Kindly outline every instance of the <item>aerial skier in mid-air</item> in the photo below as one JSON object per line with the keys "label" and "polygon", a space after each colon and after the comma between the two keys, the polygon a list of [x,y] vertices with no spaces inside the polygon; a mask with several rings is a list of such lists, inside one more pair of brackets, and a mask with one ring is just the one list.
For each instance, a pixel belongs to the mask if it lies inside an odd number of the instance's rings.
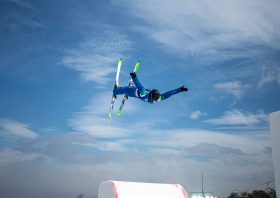
{"label": "aerial skier in mid-air", "polygon": [[[122,59],[119,60],[119,61],[116,79],[113,91],[113,95],[112,99],[111,106],[109,113],[109,118],[110,116],[111,118],[113,109],[114,101],[117,97],[117,95],[125,94],[124,98],[120,107],[118,114],[119,116],[125,101],[126,99],[127,101],[128,97],[132,97],[140,99],[145,102],[147,102],[151,104],[153,104],[157,102],[162,101],[168,98],[173,95],[181,92],[188,91],[188,89],[183,86],[174,90],[169,91],[162,94],[160,94],[158,90],[154,89],[153,90],[147,89],[145,89],[143,85],[140,82],[137,76],[136,77],[136,72],[140,63],[139,60],[134,68],[134,72],[130,73],[131,79],[128,86],[120,87],[119,86],[118,80]],[[135,86],[132,86],[132,81],[134,82]]]}
{"label": "aerial skier in mid-air", "polygon": [[116,95],[125,94],[130,97],[133,97],[138,98],[145,102],[147,102],[151,104],[154,104],[155,102],[162,101],[168,98],[173,95],[184,91],[188,91],[188,89],[183,86],[174,90],[166,92],[162,94],[160,94],[158,90],[154,89],[153,90],[147,89],[145,89],[134,72],[129,74],[132,78],[135,85],[136,86],[128,86],[120,87],[116,87],[113,92]]}

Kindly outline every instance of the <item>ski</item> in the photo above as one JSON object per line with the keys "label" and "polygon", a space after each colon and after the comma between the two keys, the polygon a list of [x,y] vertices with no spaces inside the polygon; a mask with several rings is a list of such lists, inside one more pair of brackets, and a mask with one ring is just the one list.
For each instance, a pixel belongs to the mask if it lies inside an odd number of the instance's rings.
{"label": "ski", "polygon": [[[125,94],[121,104],[117,115],[120,115],[121,112],[125,102],[125,100],[128,100],[128,96]],[[138,61],[135,66],[134,71],[136,73],[140,64],[140,61]],[[128,86],[132,86],[133,84],[133,82],[132,77],[129,82]]]}
{"label": "ski", "polygon": [[[121,67],[122,61],[122,60],[121,58],[118,62],[118,66],[117,69],[116,78],[113,90],[114,91],[115,88],[119,86],[119,75]],[[116,96],[113,92],[112,98],[110,109],[109,113],[109,117],[112,117],[113,108],[114,104],[114,100],[116,99]]]}

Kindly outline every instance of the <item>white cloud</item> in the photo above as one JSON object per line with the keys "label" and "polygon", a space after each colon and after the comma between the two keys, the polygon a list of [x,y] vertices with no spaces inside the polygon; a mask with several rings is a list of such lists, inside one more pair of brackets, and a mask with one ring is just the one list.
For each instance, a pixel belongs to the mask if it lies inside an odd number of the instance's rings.
{"label": "white cloud", "polygon": [[6,119],[0,119],[0,127],[2,127],[5,131],[21,137],[30,138],[35,138],[39,136],[39,135],[28,129],[29,127],[28,125],[24,124],[14,121]]}
{"label": "white cloud", "polygon": [[[89,114],[97,116],[102,116],[108,113],[109,115],[108,105],[110,108],[110,105],[112,97],[112,92],[99,92],[95,94],[95,95],[90,101],[87,105],[82,107],[82,112],[85,114]],[[129,112],[134,110],[135,109],[135,105],[131,104],[136,100],[132,99],[128,99],[130,100],[125,103],[125,112]],[[118,100],[119,101],[122,100],[123,96],[124,95],[120,95],[117,99],[114,107],[116,111],[119,106]]]}
{"label": "white cloud", "polygon": [[239,124],[244,125],[251,125],[258,124],[262,121],[264,121],[268,122],[269,120],[269,116],[260,111],[256,114],[253,114],[249,112],[243,112],[237,109],[235,109],[231,111],[226,111],[222,117],[220,118],[214,119],[210,119],[203,122],[206,122],[214,124],[230,124],[235,125]]}
{"label": "white cloud", "polygon": [[[122,127],[122,123],[119,122],[114,119],[109,119],[108,117],[110,104],[111,100],[112,92],[102,92],[95,95],[92,99],[88,105],[82,107],[82,110],[73,114],[73,118],[68,120],[69,126],[73,129],[83,133],[88,133],[94,137],[101,138],[113,138],[128,137],[132,135],[136,131]],[[130,112],[136,107],[133,104],[133,100],[131,99],[125,103],[125,111],[123,114]],[[114,109],[113,116],[117,116],[118,106],[119,103],[115,103],[115,107]],[[118,97],[121,98],[123,97]]]}
{"label": "white cloud", "polygon": [[242,83],[234,80],[235,81],[230,82],[220,83],[214,85],[214,87],[215,89],[223,91],[229,94],[231,94],[235,96],[236,98],[240,99],[241,97],[245,92],[245,90],[253,86],[249,85],[242,85]]}
{"label": "white cloud", "polygon": [[78,47],[75,49],[65,51],[66,56],[62,58],[62,62],[65,66],[81,72],[81,78],[86,82],[93,81],[99,84],[105,84],[111,81],[111,79],[107,77],[110,73],[116,72],[117,64],[119,59],[127,57],[122,53],[131,49],[132,43],[124,35],[120,35],[115,32],[106,32],[104,36],[105,39],[92,38],[88,39]]}
{"label": "white cloud", "polygon": [[43,137],[44,140],[47,141],[59,143],[82,143],[86,144],[91,143],[96,143],[96,140],[91,136],[85,133],[82,134],[78,133],[69,133],[65,134],[58,134],[46,136]]}
{"label": "white cloud", "polygon": [[262,130],[265,133],[267,130],[270,135],[269,128],[269,126],[259,127],[261,126],[241,126],[243,127],[237,126],[233,126],[229,127],[219,127],[214,129],[225,130],[241,130],[239,129],[249,131],[255,130],[258,131]]}
{"label": "white cloud", "polygon": [[74,129],[80,132],[88,133],[94,137],[101,138],[112,138],[127,137],[132,135],[130,134],[134,132],[133,131],[119,127],[115,126],[112,123],[113,127],[109,125],[113,122],[107,118],[103,118],[85,113],[81,112],[80,114],[76,114],[76,115],[73,119],[69,119],[68,121],[70,126]]}
{"label": "white cloud", "polygon": [[150,153],[160,154],[159,153],[163,155],[169,155],[171,154],[182,155],[183,153],[181,148],[176,149],[172,148],[174,149],[168,148],[151,148],[150,151]]}
{"label": "white cloud", "polygon": [[260,88],[264,86],[266,84],[271,83],[275,81],[277,81],[279,85],[280,83],[280,67],[275,68],[267,69],[267,67],[263,66],[262,71],[262,76],[259,82],[258,83],[258,88]]}
{"label": "white cloud", "polygon": [[268,4],[265,1],[259,0],[253,2],[240,0],[234,1],[222,1],[224,0],[212,1],[203,0],[197,1],[187,1],[181,0],[167,1],[149,0],[137,1],[119,0],[113,2],[125,6],[133,17],[141,18],[147,22],[146,26],[139,26],[134,28],[138,31],[141,31],[149,37],[163,44],[166,50],[184,55],[188,54],[203,60],[203,59],[219,61],[240,57],[247,57],[261,53],[262,49],[250,48],[251,45],[266,45],[275,48],[280,48],[280,23],[279,21],[280,15],[278,11],[280,6],[279,1],[274,1]]}
{"label": "white cloud", "polygon": [[117,140],[119,141],[100,141],[95,144],[85,144],[83,145],[93,147],[101,151],[105,151],[118,152],[127,152],[129,150],[121,140]]}
{"label": "white cloud", "polygon": [[[143,148],[149,152],[161,154],[180,154],[186,155],[185,148],[192,148],[193,153],[187,153],[190,154],[195,154],[195,150],[203,156],[203,149],[207,151],[207,145],[209,145],[209,151],[204,153],[204,156],[213,156],[224,153],[229,153],[237,155],[245,153],[251,155],[251,154],[255,155],[257,153],[263,153],[265,147],[271,146],[271,140],[269,135],[265,136],[259,136],[262,132],[257,131],[252,134],[247,133],[229,134],[221,132],[197,129],[185,129],[181,130],[162,130],[155,135],[155,131],[149,130],[150,136],[143,138],[138,139],[134,139],[134,142],[124,144],[129,147],[132,145]],[[203,143],[203,148],[198,146]],[[237,151],[241,150],[241,152]]]}
{"label": "white cloud", "polygon": [[203,142],[193,147],[184,147],[184,150],[188,152],[189,154],[194,155],[213,156],[215,157],[220,156],[226,156],[237,155],[241,155],[245,154],[239,149],[240,148],[236,149],[228,147],[220,146],[216,144]]}
{"label": "white cloud", "polygon": [[264,153],[268,155],[272,155],[272,147],[270,146],[267,147],[266,146],[263,152]]}
{"label": "white cloud", "polygon": [[253,159],[245,159],[240,157],[234,156],[229,156],[231,157],[226,157],[222,160],[224,161],[226,165],[235,165],[244,166],[253,165],[257,165],[257,162]]}
{"label": "white cloud", "polygon": [[205,116],[208,114],[206,112],[202,113],[201,111],[197,110],[196,111],[191,113],[191,119],[199,119],[200,116]]}

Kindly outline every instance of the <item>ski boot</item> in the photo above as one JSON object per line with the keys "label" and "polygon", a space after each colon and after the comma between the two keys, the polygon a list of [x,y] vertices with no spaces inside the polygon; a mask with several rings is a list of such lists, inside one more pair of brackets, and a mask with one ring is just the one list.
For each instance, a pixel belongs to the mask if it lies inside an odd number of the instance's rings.
{"label": "ski boot", "polygon": [[113,92],[113,96],[116,100],[117,99],[117,95],[114,94],[114,90],[118,87],[119,87],[116,83],[114,86]]}

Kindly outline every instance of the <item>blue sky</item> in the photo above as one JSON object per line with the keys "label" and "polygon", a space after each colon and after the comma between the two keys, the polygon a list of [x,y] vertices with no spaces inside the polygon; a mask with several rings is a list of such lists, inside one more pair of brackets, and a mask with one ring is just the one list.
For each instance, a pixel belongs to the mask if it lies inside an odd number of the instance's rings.
{"label": "blue sky", "polygon": [[[87,197],[97,196],[99,182],[110,180],[167,183],[180,183],[188,193],[201,190],[201,174],[204,173],[204,190],[213,191],[217,197],[226,197],[236,188],[244,190],[274,179],[269,126],[269,114],[280,109],[280,26],[279,1],[273,0],[268,3],[262,0],[254,1],[229,1],[215,0],[185,1],[181,0],[167,1],[148,0],[138,1],[119,0],[111,1],[62,1],[2,0],[0,8],[0,174],[0,190],[7,197],[53,196],[72,197],[83,191]],[[117,98],[112,119],[108,119],[108,114],[117,64],[121,57],[123,61],[120,76],[120,86],[126,86],[130,78],[129,74],[133,69],[137,61],[142,61],[137,74],[144,87],[151,89],[157,88],[161,93],[184,86],[190,91],[175,95],[165,101],[153,105],[131,98],[125,103],[121,116],[117,116],[117,110],[121,102],[122,96]]]}

